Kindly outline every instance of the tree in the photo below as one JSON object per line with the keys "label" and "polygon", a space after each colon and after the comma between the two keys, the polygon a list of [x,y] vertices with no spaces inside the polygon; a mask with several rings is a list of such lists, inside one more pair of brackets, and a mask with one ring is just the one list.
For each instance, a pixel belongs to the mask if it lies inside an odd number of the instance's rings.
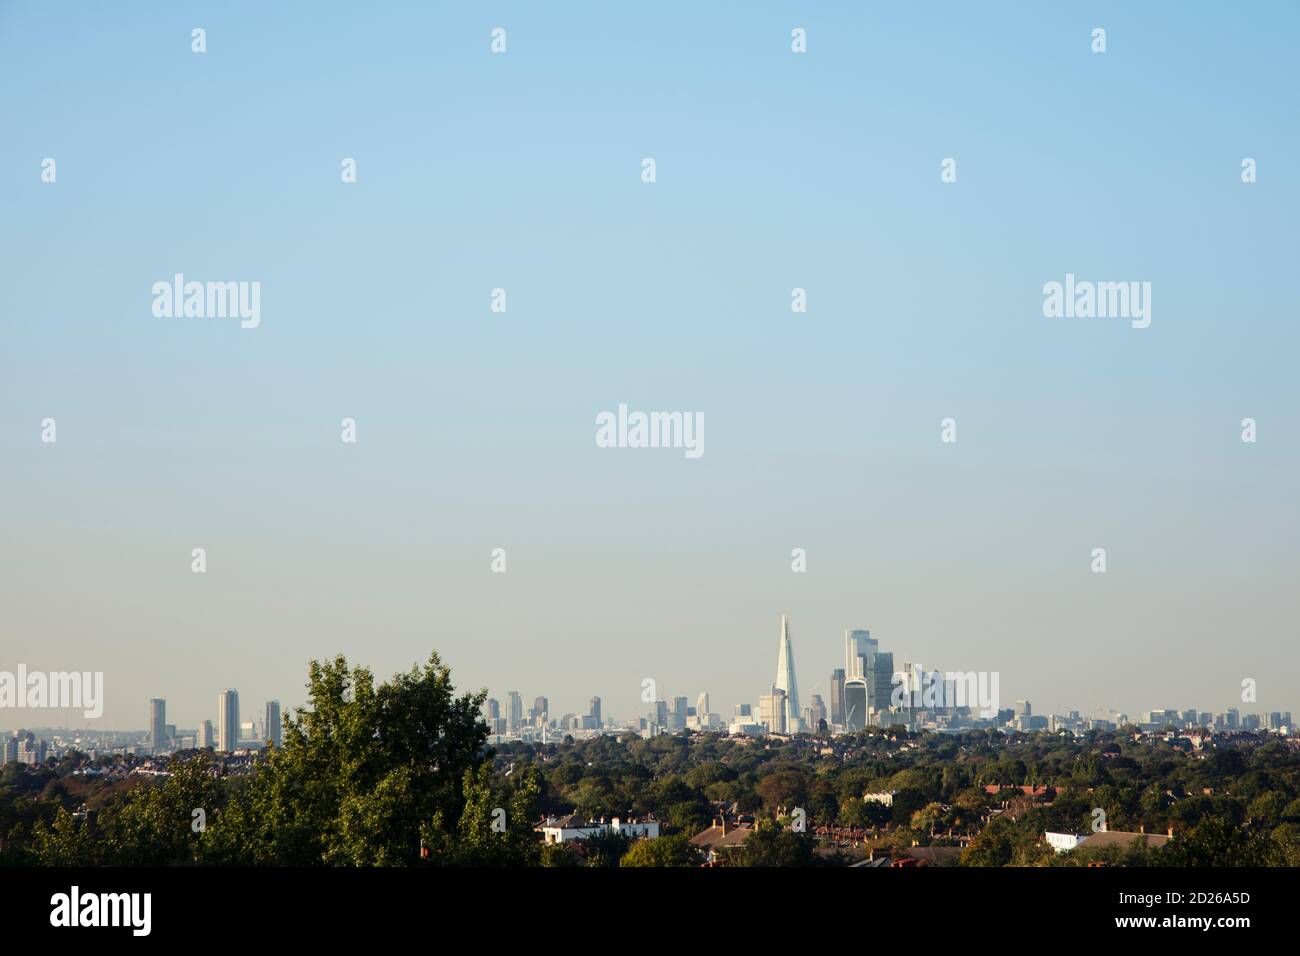
{"label": "tree", "polygon": [[700,862],[699,854],[689,842],[690,838],[684,834],[654,838],[644,838],[636,840],[622,857],[618,864],[623,867],[680,867],[697,866]]}
{"label": "tree", "polygon": [[813,861],[813,847],[810,837],[779,827],[773,823],[765,823],[758,826],[748,837],[740,849],[739,858],[742,865],[753,867],[790,867],[811,865]]}
{"label": "tree", "polygon": [[50,827],[37,823],[34,834],[36,854],[43,865],[160,866],[191,863],[199,858],[203,833],[208,816],[216,811],[221,801],[221,789],[213,774],[210,758],[204,755],[173,763],[171,773],[161,783],[144,781],[99,810],[93,831],[88,819],[78,819],[61,807]]}
{"label": "tree", "polygon": [[341,655],[324,663],[313,661],[309,669],[309,704],[286,718],[283,747],[271,749],[247,783],[237,789],[210,829],[204,846],[213,862],[267,865],[409,865],[419,860],[420,838],[431,839],[430,826],[460,819],[464,802],[464,775],[482,760],[487,728],[478,712],[486,693],[454,695],[449,670],[434,652],[425,667],[416,667],[375,688],[370,670],[350,667]]}
{"label": "tree", "polygon": [[1281,865],[1282,848],[1262,834],[1250,833],[1221,818],[1208,816],[1189,832],[1178,836],[1159,850],[1158,861],[1160,865],[1186,867],[1240,867]]}

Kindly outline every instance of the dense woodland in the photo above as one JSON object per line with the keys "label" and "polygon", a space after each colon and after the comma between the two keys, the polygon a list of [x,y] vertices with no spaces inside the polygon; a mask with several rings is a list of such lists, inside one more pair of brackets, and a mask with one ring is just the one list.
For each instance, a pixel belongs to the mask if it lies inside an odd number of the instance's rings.
{"label": "dense woodland", "polygon": [[[1078,738],[1036,733],[907,734],[901,727],[836,737],[733,739],[714,734],[594,739],[490,748],[480,712],[484,694],[455,695],[449,672],[435,653],[427,664],[378,685],[369,671],[340,658],[310,665],[307,706],[286,718],[283,746],[267,751],[250,774],[226,775],[221,756],[198,751],[173,757],[169,775],[110,780],[77,772],[96,763],[81,753],[35,768],[11,764],[0,771],[0,865],[408,865],[691,866],[702,862],[688,840],[726,810],[757,827],[728,863],[753,866],[844,865],[872,850],[944,845],[962,848],[956,862],[966,866],[1126,865],[1223,866],[1300,864],[1300,754],[1278,737],[1237,735],[1196,753],[1185,740],[1146,739],[1130,728]],[[542,817],[575,813],[586,818],[654,814],[665,834],[655,840],[593,839],[578,848],[543,846],[533,828]],[[1055,854],[1042,841],[1044,830],[1090,833],[1097,808],[1104,810],[1109,830],[1177,834],[1169,844]],[[867,835],[851,847],[825,834],[830,827],[856,828]],[[1037,795],[988,791],[989,785],[1048,787]],[[877,791],[896,791],[892,807],[861,799]],[[800,808],[808,824],[801,834],[790,822]],[[99,757],[101,767],[129,758]]]}

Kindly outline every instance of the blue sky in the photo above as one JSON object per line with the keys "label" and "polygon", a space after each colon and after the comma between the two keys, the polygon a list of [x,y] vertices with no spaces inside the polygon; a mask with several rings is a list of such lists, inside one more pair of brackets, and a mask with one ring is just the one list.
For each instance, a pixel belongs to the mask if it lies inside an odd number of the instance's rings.
{"label": "blue sky", "polygon": [[[580,711],[595,693],[615,717],[636,716],[644,676],[671,697],[709,690],[720,713],[758,696],[773,678],[780,614],[789,613],[802,690],[826,693],[846,627],[866,627],[893,653],[941,669],[1000,670],[1002,695],[1056,708],[1298,710],[1295,309],[1296,7],[1281,3],[1239,11],[1212,4],[750,4],[562,5],[0,4],[0,251],[5,347],[1,354],[0,668],[104,670],[107,726],[144,726],[149,696],[165,696],[178,725],[214,718],[217,692],[234,685],[249,712],[270,696],[298,703],[308,659],[342,651],[388,674],[439,648],[462,686],[551,697],[553,712]],[[703,412],[706,455],[594,447],[594,415],[618,406]],[[193,279],[261,281],[262,325],[152,316],[150,286],[179,272]],[[1152,324],[1043,318],[1041,287],[1065,277],[1152,282]],[[1108,574],[1089,573],[1091,548],[1108,548]],[[1259,679],[1258,704],[1237,699],[1243,677]],[[489,30],[507,29],[508,53],[490,55]],[[209,573],[190,574],[190,550],[207,548]],[[358,420],[357,445],[338,441],[342,417]],[[507,548],[508,573],[489,573],[491,548]],[[791,548],[808,550],[808,574],[790,573]],[[808,313],[790,313],[791,288],[808,289]],[[493,287],[508,289],[508,313],[488,311]],[[942,418],[958,420],[958,443],[939,443]],[[791,28],[808,30],[808,53],[790,53]],[[340,183],[341,158],[357,159],[358,183]],[[1240,182],[1242,157],[1258,160],[1259,182]],[[1257,444],[1238,440],[1245,416],[1259,421]],[[45,416],[58,420],[57,445],[39,442]],[[57,159],[58,183],[40,183],[42,158]],[[939,182],[943,158],[957,159],[958,182]],[[207,54],[189,50],[194,26],[207,30]],[[1107,53],[1089,50],[1095,26],[1107,29]],[[639,181],[645,156],[657,160],[657,183]]]}

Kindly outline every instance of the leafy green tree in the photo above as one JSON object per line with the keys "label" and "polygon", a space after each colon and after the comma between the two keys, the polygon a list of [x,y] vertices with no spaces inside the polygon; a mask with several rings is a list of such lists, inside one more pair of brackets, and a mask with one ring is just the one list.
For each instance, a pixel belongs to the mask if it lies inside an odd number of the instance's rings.
{"label": "leafy green tree", "polygon": [[682,867],[697,866],[701,863],[699,854],[689,842],[690,838],[685,834],[651,838],[644,838],[634,841],[618,864],[623,867]]}
{"label": "leafy green tree", "polygon": [[813,844],[811,838],[804,834],[799,834],[771,823],[764,823],[756,828],[745,841],[739,853],[739,860],[742,865],[753,867],[786,867],[807,866],[813,864]]}
{"label": "leafy green tree", "polygon": [[202,839],[209,815],[216,811],[221,801],[221,789],[212,772],[211,760],[205,755],[174,763],[170,774],[160,782],[145,781],[130,789],[99,811],[92,831],[89,819],[76,820],[66,809],[60,809],[51,826],[37,824],[34,835],[35,851],[40,863],[51,865],[161,866],[196,862],[200,857]]}
{"label": "leafy green tree", "polygon": [[1280,847],[1262,834],[1249,832],[1221,818],[1211,817],[1203,820],[1189,832],[1178,836],[1162,847],[1158,855],[1159,865],[1185,867],[1241,867],[1281,865],[1283,853]]}
{"label": "leafy green tree", "polygon": [[270,865],[410,865],[419,860],[420,842],[433,821],[459,820],[464,802],[463,775],[482,760],[487,729],[478,712],[486,694],[454,695],[448,669],[434,652],[427,663],[376,687],[369,669],[349,666],[341,655],[330,661],[310,664],[307,706],[286,717],[283,747],[271,750],[248,782],[234,791],[229,804],[210,828],[207,849],[213,862]]}

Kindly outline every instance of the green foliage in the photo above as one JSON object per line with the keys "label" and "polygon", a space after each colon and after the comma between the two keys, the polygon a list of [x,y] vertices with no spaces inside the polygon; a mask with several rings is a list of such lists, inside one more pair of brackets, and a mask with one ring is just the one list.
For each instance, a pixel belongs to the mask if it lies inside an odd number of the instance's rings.
{"label": "green foliage", "polygon": [[699,854],[690,844],[688,835],[682,834],[651,839],[639,839],[633,842],[618,864],[624,867],[679,867],[698,866],[701,861]]}
{"label": "green foliage", "polygon": [[741,865],[753,867],[780,867],[807,866],[813,864],[813,843],[810,837],[770,823],[764,823],[748,836],[737,857]]}

